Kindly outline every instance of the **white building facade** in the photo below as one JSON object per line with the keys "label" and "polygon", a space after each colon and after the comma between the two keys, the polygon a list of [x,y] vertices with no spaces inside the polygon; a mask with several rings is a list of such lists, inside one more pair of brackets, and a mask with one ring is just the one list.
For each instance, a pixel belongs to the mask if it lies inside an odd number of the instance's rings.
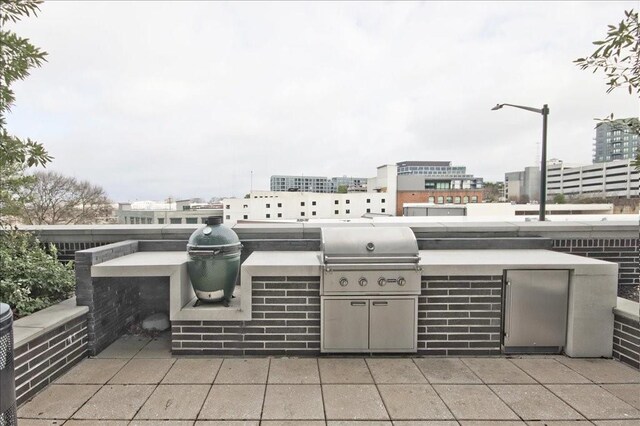
{"label": "white building facade", "polygon": [[250,198],[235,199],[223,199],[223,218],[226,225],[231,226],[240,221],[300,220],[315,219],[339,219],[358,218],[368,215],[393,215],[395,211],[395,194],[371,192],[349,193],[344,194],[334,193],[286,192],[255,191],[250,194]]}
{"label": "white building facade", "polygon": [[639,185],[640,173],[632,164],[632,160],[628,159],[581,166],[569,166],[560,161],[556,161],[552,164],[547,164],[547,194],[549,198],[557,194],[563,194],[567,196],[634,198],[639,196]]}

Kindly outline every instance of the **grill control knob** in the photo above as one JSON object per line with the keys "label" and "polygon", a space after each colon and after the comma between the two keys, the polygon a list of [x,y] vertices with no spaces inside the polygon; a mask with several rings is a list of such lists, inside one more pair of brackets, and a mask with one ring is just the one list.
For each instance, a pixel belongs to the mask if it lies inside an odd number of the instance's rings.
{"label": "grill control knob", "polygon": [[378,279],[378,282],[379,286],[385,286],[387,282],[385,278],[382,277]]}
{"label": "grill control knob", "polygon": [[339,280],[339,282],[340,286],[344,287],[348,285],[348,281],[347,278],[344,277]]}
{"label": "grill control knob", "polygon": [[358,282],[359,282],[359,285],[364,287],[365,286],[369,283],[368,282],[366,278],[362,277],[361,277]]}
{"label": "grill control knob", "polygon": [[402,277],[399,277],[397,280],[398,285],[400,286],[404,286],[406,284],[406,280]]}

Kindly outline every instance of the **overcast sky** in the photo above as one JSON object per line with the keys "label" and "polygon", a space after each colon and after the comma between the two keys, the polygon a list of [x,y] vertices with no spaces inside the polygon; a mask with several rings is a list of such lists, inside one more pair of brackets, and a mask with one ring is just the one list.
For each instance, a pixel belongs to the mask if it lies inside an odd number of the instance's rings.
{"label": "overcast sky", "polygon": [[56,159],[48,168],[102,185],[114,201],[243,195],[250,190],[253,170],[253,189],[269,189],[269,176],[279,174],[374,176],[377,166],[405,160],[448,160],[487,180],[503,180],[504,173],[539,163],[542,116],[510,108],[491,112],[490,107],[504,102],[538,107],[550,104],[548,156],[574,163],[590,163],[596,118],[614,113],[616,117],[639,116],[638,99],[621,90],[607,94],[603,75],[580,70],[571,61],[594,51],[591,42],[605,37],[607,24],[620,22],[625,9],[638,8],[638,2],[584,2],[300,3],[260,3],[148,2],[46,2],[37,18],[28,18],[11,28],[49,53],[48,62],[24,81],[14,85],[17,101],[7,122],[11,133],[41,141]]}

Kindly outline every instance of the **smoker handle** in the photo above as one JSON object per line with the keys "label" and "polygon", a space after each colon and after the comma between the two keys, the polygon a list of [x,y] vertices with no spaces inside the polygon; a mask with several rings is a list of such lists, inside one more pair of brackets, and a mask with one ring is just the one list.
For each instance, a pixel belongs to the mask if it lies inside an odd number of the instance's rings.
{"label": "smoker handle", "polygon": [[374,306],[387,306],[388,304],[388,302],[386,301],[374,301],[376,302],[372,302]]}
{"label": "smoker handle", "polygon": [[[506,280],[505,290],[506,294],[505,295],[505,326],[504,335],[505,339],[509,337],[510,328],[511,322],[511,316],[512,300],[511,293],[512,295],[511,288],[511,282]],[[506,346],[506,341],[505,344]]]}
{"label": "smoker handle", "polygon": [[360,302],[352,301],[351,304],[351,306],[366,306],[366,302],[362,301]]}

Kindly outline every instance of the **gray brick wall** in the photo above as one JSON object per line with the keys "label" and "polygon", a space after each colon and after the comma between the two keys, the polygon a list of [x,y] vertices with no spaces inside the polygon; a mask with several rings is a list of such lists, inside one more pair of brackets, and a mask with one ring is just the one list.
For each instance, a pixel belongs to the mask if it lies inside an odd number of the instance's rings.
{"label": "gray brick wall", "polygon": [[495,355],[500,353],[502,276],[423,276],[422,281],[422,288],[418,303],[418,354],[429,355]]}
{"label": "gray brick wall", "polygon": [[640,321],[634,320],[615,314],[614,328],[613,357],[637,369],[640,369]]}
{"label": "gray brick wall", "polygon": [[86,315],[82,315],[14,349],[16,396],[18,405],[25,402],[77,363],[87,355],[88,348],[87,321]]}
{"label": "gray brick wall", "polygon": [[320,316],[319,277],[252,277],[252,319],[248,321],[172,321],[172,350],[174,354],[254,355],[306,355],[310,356],[319,354],[320,340]]}
{"label": "gray brick wall", "polygon": [[618,283],[619,287],[627,285],[636,285],[640,284],[640,257],[639,250],[640,246],[638,238],[622,238],[618,239],[558,239],[553,241],[553,250],[596,259],[617,263],[619,267]]}

